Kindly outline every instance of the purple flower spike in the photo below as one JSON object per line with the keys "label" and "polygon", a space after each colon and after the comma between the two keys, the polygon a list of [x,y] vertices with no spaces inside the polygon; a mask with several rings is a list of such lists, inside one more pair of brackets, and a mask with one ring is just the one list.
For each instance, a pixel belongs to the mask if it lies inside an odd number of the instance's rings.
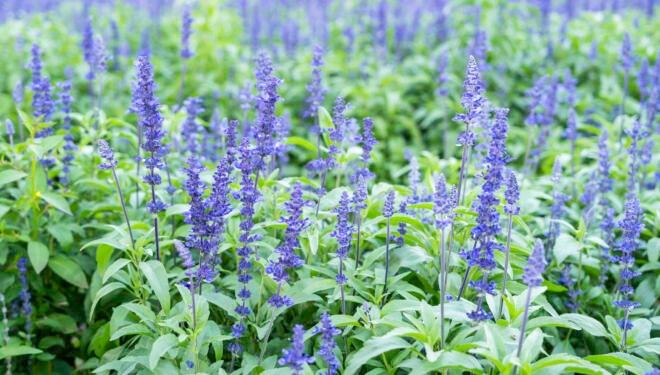
{"label": "purple flower spike", "polygon": [[339,367],[339,363],[333,351],[336,346],[333,338],[342,332],[334,326],[331,321],[330,316],[326,311],[321,316],[320,326],[315,326],[312,332],[314,334],[321,333],[322,342],[321,346],[317,353],[324,359],[328,366],[327,372],[323,374],[330,375],[335,375]]}
{"label": "purple flower spike", "polygon": [[282,353],[283,357],[278,360],[278,364],[281,366],[288,365],[291,369],[293,375],[299,375],[303,369],[305,364],[310,364],[315,362],[315,358],[311,357],[304,353],[304,329],[302,325],[296,324],[293,329],[293,338],[291,344],[291,348],[288,350],[283,348]]}

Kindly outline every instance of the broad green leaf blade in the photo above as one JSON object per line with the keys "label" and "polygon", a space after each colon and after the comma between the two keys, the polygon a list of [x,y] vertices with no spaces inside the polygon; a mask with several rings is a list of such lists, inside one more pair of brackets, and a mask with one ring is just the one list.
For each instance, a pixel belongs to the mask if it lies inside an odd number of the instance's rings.
{"label": "broad green leaf blade", "polygon": [[121,283],[117,282],[113,282],[106,285],[99,289],[95,296],[90,310],[89,319],[91,321],[93,317],[96,306],[101,299],[102,298],[115,290],[123,288],[125,286]]}
{"label": "broad green leaf blade", "polygon": [[40,195],[42,199],[52,206],[66,214],[72,215],[69,205],[65,199],[59,195],[51,192],[41,192]]}
{"label": "broad green leaf blade", "polygon": [[20,345],[8,345],[6,346],[0,347],[0,360],[9,357],[14,357],[26,355],[37,354],[42,353],[42,350],[28,346]]}
{"label": "broad green leaf blade", "polygon": [[130,260],[129,260],[125,258],[119,258],[109,266],[103,274],[102,283],[104,283],[117,272],[123,268],[128,264],[130,263]]}
{"label": "broad green leaf blade", "polygon": [[177,337],[171,333],[160,337],[153,343],[151,351],[149,355],[149,367],[153,370],[158,364],[160,357],[164,355],[164,354],[178,343]]}
{"label": "broad green leaf blade", "polygon": [[402,338],[389,336],[382,336],[378,337],[374,337],[367,341],[361,349],[357,351],[354,355],[350,356],[348,362],[349,364],[345,370],[343,375],[352,375],[357,373],[365,363],[367,363],[370,359],[392,350],[398,350],[410,347],[410,344]]}
{"label": "broad green leaf blade", "polygon": [[30,241],[28,244],[28,256],[31,263],[36,273],[38,274],[45,268],[48,263],[49,257],[49,251],[47,247],[43,244],[39,242],[34,241]]}
{"label": "broad green leaf blade", "polygon": [[88,288],[89,286],[84,272],[78,263],[63,255],[58,254],[51,259],[48,264],[49,268],[55,272],[59,276],[66,281],[81,288]]}
{"label": "broad green leaf blade", "polygon": [[166,314],[169,314],[170,308],[170,301],[169,286],[166,271],[162,263],[156,260],[152,260],[140,263],[140,267],[150,286],[160,303],[162,308]]}
{"label": "broad green leaf blade", "polygon": [[16,170],[12,169],[8,169],[10,170],[5,170],[0,172],[0,186],[19,180],[27,176],[27,174],[23,172]]}

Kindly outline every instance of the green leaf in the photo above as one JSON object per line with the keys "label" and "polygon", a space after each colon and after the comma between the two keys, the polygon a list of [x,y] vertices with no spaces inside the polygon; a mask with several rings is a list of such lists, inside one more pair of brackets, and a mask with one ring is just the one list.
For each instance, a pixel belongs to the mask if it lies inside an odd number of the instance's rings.
{"label": "green leaf", "polygon": [[28,346],[20,345],[9,345],[0,347],[0,360],[4,359],[8,357],[12,357],[42,353],[42,350]]}
{"label": "green leaf", "polygon": [[478,372],[483,369],[479,361],[474,356],[459,352],[453,351],[446,352],[442,351],[434,362],[430,362],[427,360],[422,361],[408,360],[400,364],[399,367],[413,368],[409,375],[420,375],[433,373],[445,369],[458,369],[473,372]]}
{"label": "green leaf", "polygon": [[389,336],[381,336],[379,337],[374,337],[365,342],[364,346],[349,358],[347,362],[349,364],[344,371],[344,375],[352,375],[357,373],[365,363],[366,363],[372,358],[389,351],[394,350],[399,350],[410,347],[410,344],[402,338]]}
{"label": "green leaf", "polygon": [[562,232],[558,237],[555,244],[553,251],[558,264],[563,264],[566,258],[572,255],[577,258],[581,249],[582,249],[582,245],[576,239],[569,235]]}
{"label": "green leaf", "polygon": [[109,266],[108,267],[103,274],[102,283],[104,283],[117,272],[126,266],[131,261],[125,258],[119,258]]}
{"label": "green leaf", "polygon": [[75,319],[68,315],[57,313],[48,316],[43,319],[37,321],[36,325],[40,327],[49,327],[55,330],[64,334],[71,334],[76,331],[77,325]]}
{"label": "green leaf", "polygon": [[140,267],[148,282],[153,292],[156,296],[166,314],[169,314],[170,308],[170,301],[169,286],[167,276],[167,274],[163,265],[160,261],[154,260],[140,263]]}
{"label": "green leaf", "polygon": [[103,286],[96,294],[92,303],[89,315],[89,320],[91,321],[93,317],[96,305],[97,305],[101,298],[116,290],[125,287],[122,283],[117,282],[113,282]]}
{"label": "green leaf", "polygon": [[592,336],[599,337],[606,337],[610,336],[606,328],[597,320],[586,315],[570,313],[560,315],[560,318],[564,319],[580,327],[587,333]]}
{"label": "green leaf", "polygon": [[47,247],[43,244],[39,242],[34,241],[30,241],[28,244],[28,256],[31,263],[36,273],[38,274],[47,266],[49,258],[49,251]]}
{"label": "green leaf", "polygon": [[88,288],[89,286],[84,272],[78,263],[63,255],[58,254],[51,259],[48,265],[50,269],[54,271],[59,276],[66,281],[81,288]]}
{"label": "green leaf", "polygon": [[300,146],[314,152],[317,152],[317,147],[313,144],[307,140],[299,137],[288,137],[286,143],[287,144]]}
{"label": "green leaf", "polygon": [[151,370],[155,369],[158,364],[159,359],[173,347],[178,344],[177,336],[171,333],[160,337],[153,343],[151,351],[149,355],[149,366]]}
{"label": "green leaf", "polygon": [[59,195],[51,192],[41,192],[40,197],[49,204],[59,210],[68,215],[72,215],[69,205],[65,199]]}
{"label": "green leaf", "polygon": [[19,180],[27,176],[27,174],[23,172],[16,170],[12,169],[8,169],[10,170],[5,170],[0,172],[0,186]]}

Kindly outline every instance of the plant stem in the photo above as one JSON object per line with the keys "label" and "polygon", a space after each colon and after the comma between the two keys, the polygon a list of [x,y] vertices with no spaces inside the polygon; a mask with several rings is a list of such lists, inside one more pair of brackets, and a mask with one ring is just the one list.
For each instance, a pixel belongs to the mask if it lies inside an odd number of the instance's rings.
{"label": "plant stem", "polygon": [[441,285],[440,290],[440,313],[441,335],[441,349],[444,349],[445,345],[445,312],[444,308],[445,306],[446,286],[445,273],[447,272],[447,268],[445,256],[445,229],[444,226],[441,230],[441,244],[440,267],[440,281]]}
{"label": "plant stem", "polygon": [[527,291],[526,301],[525,306],[521,327],[518,344],[516,357],[520,358],[522,347],[525,335],[528,316],[529,311],[529,307],[531,300],[531,295],[532,287],[529,287]]}
{"label": "plant stem", "polygon": [[135,243],[130,222],[122,192],[119,182],[115,167],[113,165],[112,169],[112,173],[119,197],[128,230],[131,242],[131,247],[135,252]]}
{"label": "plant stem", "polygon": [[506,292],[506,285],[508,274],[509,265],[510,259],[510,252],[511,236],[513,215],[509,213],[509,217],[507,231],[507,242],[505,252],[505,260],[503,276],[502,281],[502,286],[500,296],[500,302],[497,315],[496,320],[500,319],[503,310],[504,296]]}
{"label": "plant stem", "polygon": [[346,314],[345,290],[343,279],[343,259],[340,258],[339,261],[340,261],[339,268],[339,276],[342,280],[342,283],[340,284],[341,300],[341,308],[342,314]]}
{"label": "plant stem", "polygon": [[457,298],[457,300],[460,300],[463,294],[465,287],[466,286],[469,272],[470,272],[471,266],[468,265],[465,272]]}
{"label": "plant stem", "polygon": [[380,305],[384,305],[385,298],[387,291],[387,282],[388,278],[389,262],[389,256],[390,234],[390,219],[388,216],[387,220],[386,233],[386,257],[385,272],[384,279],[383,294],[383,298]]}
{"label": "plant stem", "polygon": [[361,215],[361,210],[358,210],[357,215],[356,213],[357,229],[356,250],[356,255],[355,266],[356,272],[359,265],[360,255],[360,243]]}
{"label": "plant stem", "polygon": [[[265,335],[260,354],[258,363],[261,365],[267,346],[275,318],[275,309],[273,309],[267,330]],[[281,289],[281,283],[278,283],[278,287],[277,290],[276,295],[280,295]]]}

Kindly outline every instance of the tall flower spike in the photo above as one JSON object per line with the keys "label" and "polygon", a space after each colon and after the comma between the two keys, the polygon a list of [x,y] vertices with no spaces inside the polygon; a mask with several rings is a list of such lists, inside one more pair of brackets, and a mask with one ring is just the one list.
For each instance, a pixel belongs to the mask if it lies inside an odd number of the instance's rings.
{"label": "tall flower spike", "polygon": [[160,184],[162,180],[158,170],[164,168],[163,157],[167,150],[163,145],[163,140],[165,132],[162,126],[163,118],[159,111],[160,104],[155,95],[156,86],[153,76],[153,68],[147,56],[138,56],[135,62],[135,66],[137,70],[136,78],[133,88],[133,96],[132,101],[134,109],[138,116],[139,127],[144,133],[144,139],[142,147],[145,152],[144,163],[147,171],[143,177],[144,182],[150,185],[151,195],[151,200],[147,205],[147,211],[154,216],[154,233],[156,252],[156,258],[160,261],[159,233],[158,228],[158,213],[165,210],[166,204],[159,199],[156,194],[156,186]]}
{"label": "tall flower spike", "polygon": [[471,148],[475,145],[476,137],[474,130],[480,123],[483,117],[483,114],[487,106],[487,102],[484,96],[484,88],[477,62],[474,56],[469,56],[463,87],[464,91],[460,102],[467,113],[461,114],[457,114],[452,121],[459,121],[465,123],[465,131],[460,134],[458,138],[458,143],[463,146],[461,162],[461,166],[459,171],[458,194],[459,203],[461,201],[463,185],[463,181],[469,165],[469,156]]}
{"label": "tall flower spike", "polygon": [[625,211],[624,218],[618,223],[618,227],[622,230],[622,235],[617,247],[620,254],[612,257],[611,261],[619,263],[621,267],[620,278],[620,286],[618,287],[619,299],[613,302],[613,305],[620,308],[624,311],[624,318],[618,322],[623,331],[621,345],[621,349],[625,352],[627,341],[627,331],[632,328],[632,324],[629,320],[630,313],[636,308],[641,306],[641,304],[632,300],[634,292],[634,288],[631,284],[631,280],[641,275],[640,272],[633,270],[635,262],[634,252],[639,246],[639,238],[644,226],[643,219],[644,213],[637,198],[635,192],[628,194],[627,200],[625,204]]}
{"label": "tall flower spike", "polygon": [[69,176],[71,171],[70,165],[74,159],[74,152],[78,150],[78,148],[74,142],[74,138],[70,131],[71,127],[71,105],[73,101],[73,98],[70,93],[72,86],[71,81],[67,80],[58,84],[59,90],[59,100],[61,108],[61,111],[64,115],[62,127],[66,132],[64,136],[65,144],[63,148],[67,154],[62,159],[63,165],[62,170],[63,176],[60,177],[60,183],[66,186],[70,180]]}
{"label": "tall flower spike", "polygon": [[559,234],[560,230],[560,226],[558,222],[566,211],[565,205],[571,197],[561,192],[562,166],[559,158],[555,158],[553,166],[551,180],[553,185],[552,196],[552,204],[550,208],[550,220],[548,232],[546,238],[546,249],[550,250],[554,248],[555,241]]}
{"label": "tall flower spike", "polygon": [[255,72],[256,82],[256,87],[258,92],[255,102],[255,106],[257,114],[254,124],[256,128],[254,133],[254,137],[256,141],[256,153],[258,158],[255,162],[255,170],[260,171],[265,171],[266,165],[265,159],[274,153],[274,132],[277,127],[278,119],[275,114],[277,101],[281,100],[276,88],[283,82],[273,75],[274,68],[269,55],[262,51],[257,58],[257,68]]}
{"label": "tall flower spike", "polygon": [[[260,238],[256,235],[252,234],[253,224],[254,207],[259,197],[259,191],[255,186],[254,181],[251,176],[254,169],[254,150],[251,149],[248,138],[243,138],[239,150],[240,157],[238,167],[241,173],[240,189],[235,197],[241,202],[242,206],[240,212],[242,220],[239,226],[241,233],[239,237],[240,246],[237,249],[237,254],[240,258],[237,268],[239,285],[240,289],[237,293],[240,303],[236,308],[236,313],[240,316],[240,320],[232,326],[232,334],[236,340],[228,346],[233,355],[231,367],[233,370],[235,359],[242,354],[243,348],[238,339],[242,337],[246,330],[244,322],[245,318],[251,313],[251,309],[247,306],[247,302],[251,295],[248,285],[252,277],[248,272],[252,267],[252,262],[251,257],[252,251],[250,247]],[[256,258],[257,250],[255,246],[254,253]]]}
{"label": "tall flower spike", "polygon": [[517,352],[517,357],[520,357],[525,334],[531,300],[531,292],[533,288],[540,286],[543,279],[542,276],[545,269],[545,259],[543,245],[540,239],[537,239],[534,246],[532,253],[528,259],[527,266],[524,268],[523,281],[528,287],[522,324],[519,336]]}
{"label": "tall flower spike", "polygon": [[27,341],[31,343],[31,336],[32,320],[31,318],[33,310],[27,277],[27,270],[26,266],[27,260],[26,258],[21,258],[17,264],[17,267],[19,271],[19,278],[21,286],[21,290],[19,293],[19,297],[21,301],[21,311],[25,318],[25,322],[24,327],[26,334]]}
{"label": "tall flower spike", "polygon": [[383,207],[383,215],[386,219],[386,251],[385,249],[386,257],[385,270],[383,292],[383,302],[387,293],[387,285],[389,266],[389,261],[390,253],[389,249],[391,237],[390,234],[390,220],[394,213],[395,197],[396,197],[394,189],[390,189],[385,199]]}
{"label": "tall flower spike", "polygon": [[201,98],[195,97],[191,97],[185,100],[184,105],[187,115],[182,127],[182,136],[184,143],[184,152],[188,152],[190,156],[200,156],[201,152],[199,141],[200,137],[204,137],[205,130],[203,126],[197,122],[197,117],[205,110],[202,106],[203,102]]}
{"label": "tall flower spike", "polygon": [[324,359],[328,366],[327,371],[323,374],[330,375],[336,375],[339,368],[339,363],[333,351],[336,346],[333,338],[342,332],[334,326],[331,321],[330,316],[326,311],[321,316],[320,324],[313,329],[312,333],[316,334],[320,333],[322,342],[321,346],[317,353]]}
{"label": "tall flower spike", "polygon": [[507,121],[508,109],[499,107],[495,112],[495,120],[488,130],[488,134],[490,138],[489,151],[484,161],[487,165],[483,178],[482,192],[477,196],[477,224],[471,231],[470,235],[474,242],[473,249],[468,252],[464,250],[463,254],[468,264],[459,293],[459,299],[462,294],[471,266],[478,266],[481,270],[483,275],[481,280],[470,281],[469,286],[475,289],[479,297],[476,309],[467,315],[476,322],[493,318],[492,314],[485,311],[482,306],[483,300],[486,294],[496,294],[494,281],[488,281],[489,274],[496,266],[494,255],[495,250],[503,250],[503,246],[494,238],[501,233],[497,208],[500,202],[496,195],[503,183],[505,165],[508,161],[509,157],[506,152],[506,141],[509,128]]}
{"label": "tall flower spike", "polygon": [[282,293],[282,287],[289,279],[289,270],[302,266],[305,262],[295,254],[295,249],[299,247],[299,234],[308,227],[310,223],[308,219],[302,218],[302,208],[308,204],[303,198],[303,191],[302,184],[298,180],[294,185],[290,200],[285,205],[288,217],[282,218],[282,221],[287,224],[283,241],[274,252],[278,254],[277,260],[270,260],[264,271],[271,275],[273,279],[277,284],[277,293],[268,299],[268,303],[273,309],[267,331],[262,344],[262,348],[259,361],[263,358],[276,315],[275,310],[282,307],[290,307],[294,303],[292,299]]}
{"label": "tall flower spike", "polygon": [[293,375],[299,375],[303,369],[305,364],[310,364],[315,362],[315,358],[311,357],[304,353],[304,329],[302,325],[296,324],[293,329],[293,338],[291,342],[291,349],[282,349],[282,356],[278,361],[279,366],[289,365]]}
{"label": "tall flower spike", "polygon": [[193,53],[190,48],[191,27],[194,20],[191,15],[191,8],[189,4],[186,4],[183,11],[182,15],[181,32],[181,47],[180,56],[184,59],[188,59],[192,57]]}
{"label": "tall flower spike", "polygon": [[334,210],[337,216],[337,223],[335,229],[329,236],[335,237],[339,245],[336,254],[339,261],[339,271],[336,277],[336,283],[340,286],[342,297],[342,314],[345,310],[344,285],[348,280],[343,271],[343,261],[347,258],[354,229],[349,218],[351,212],[350,207],[350,200],[347,192],[345,190],[341,196],[339,203]]}
{"label": "tall flower spike", "polygon": [[626,129],[624,132],[630,137],[631,141],[627,152],[630,157],[630,165],[628,170],[627,189],[629,194],[633,193],[638,189],[640,158],[639,142],[648,136],[648,133],[642,129],[640,122],[635,120],[631,129]]}
{"label": "tall flower spike", "polygon": [[94,32],[93,28],[92,19],[88,18],[85,23],[83,34],[83,39],[81,44],[83,51],[83,55],[84,61],[88,64],[89,68],[88,72],[85,77],[88,80],[92,81],[95,77],[95,60],[96,60],[94,44]]}
{"label": "tall flower spike", "polygon": [[[626,108],[626,98],[628,93],[629,79],[630,70],[633,68],[636,60],[633,51],[632,43],[628,32],[626,32],[623,37],[622,45],[620,54],[619,59],[622,68],[624,72],[624,80],[623,95],[621,111],[622,115],[626,113],[625,106]],[[623,121],[620,136],[620,142],[623,136]]]}
{"label": "tall flower spike", "polygon": [[311,62],[312,70],[312,78],[310,83],[305,87],[309,95],[305,102],[309,105],[303,114],[303,118],[309,118],[311,117],[315,119],[315,123],[312,132],[319,134],[319,126],[317,117],[318,107],[322,105],[325,95],[329,90],[323,86],[322,75],[322,67],[326,64],[323,60],[323,48],[318,45],[314,47],[312,63]]}

